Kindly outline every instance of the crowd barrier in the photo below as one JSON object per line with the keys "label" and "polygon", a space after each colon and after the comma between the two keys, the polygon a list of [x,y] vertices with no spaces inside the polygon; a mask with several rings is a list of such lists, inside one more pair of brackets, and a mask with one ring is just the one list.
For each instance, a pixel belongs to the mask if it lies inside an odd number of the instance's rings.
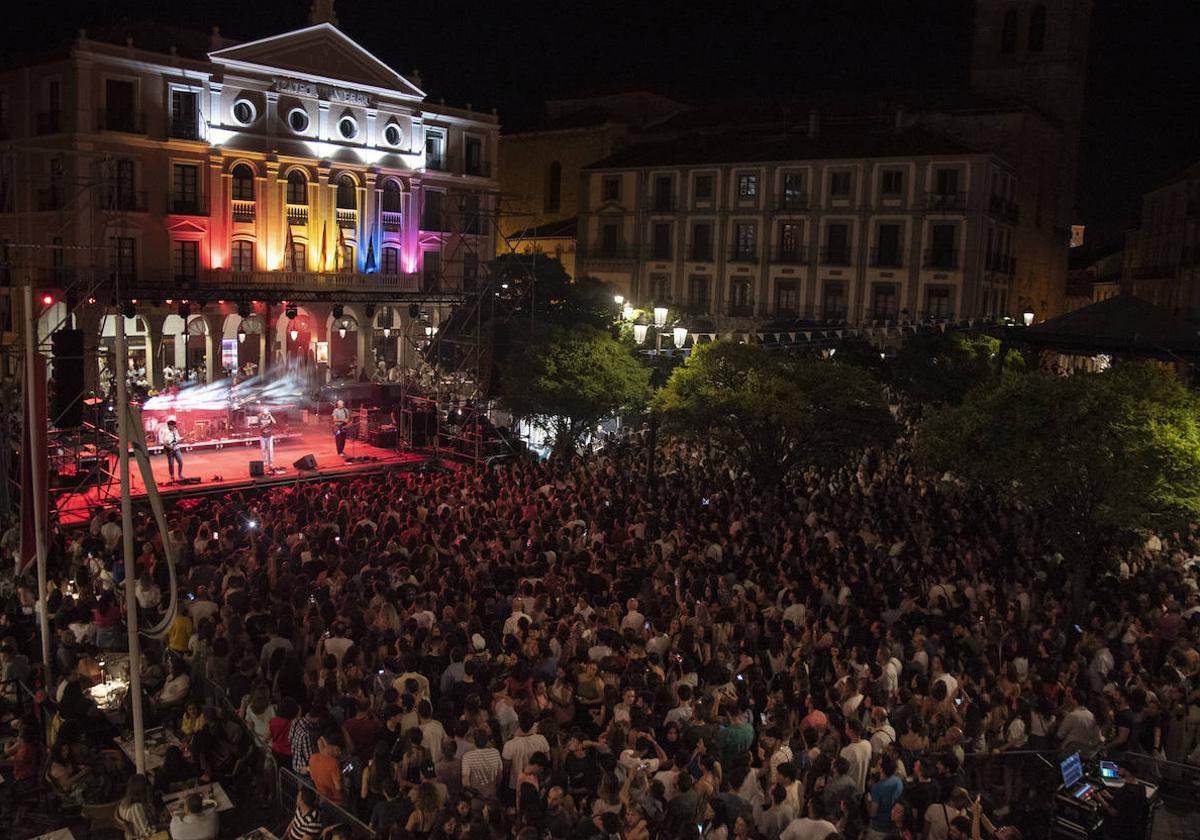
{"label": "crowd barrier", "polygon": [[[320,801],[319,807],[323,823],[326,827],[340,825],[350,830],[353,840],[370,840],[376,836],[375,831],[355,815],[317,793]],[[279,767],[276,787],[279,806],[289,814],[289,819],[295,808],[295,800],[301,786],[316,790],[310,780],[286,768]]]}

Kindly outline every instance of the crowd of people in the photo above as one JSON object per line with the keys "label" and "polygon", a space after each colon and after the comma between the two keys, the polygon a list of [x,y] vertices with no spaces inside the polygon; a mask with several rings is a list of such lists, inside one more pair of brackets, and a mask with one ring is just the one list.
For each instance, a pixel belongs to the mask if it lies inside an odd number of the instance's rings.
{"label": "crowd of people", "polygon": [[[123,645],[121,581],[132,573],[144,627],[159,619],[171,599],[164,547],[149,516],[137,520],[135,568],[123,568],[120,519],[101,509],[85,529],[55,539],[52,596],[59,728],[51,749],[58,784],[83,802],[123,794],[128,836],[144,840],[164,825],[132,815],[155,792],[185,779],[221,780],[234,800],[263,796],[273,775],[300,778],[294,811],[281,837],[306,840],[355,816],[382,837],[767,840],[1020,838],[1046,826],[1047,760],[1076,751],[1125,764],[1133,753],[1183,762],[1200,760],[1200,591],[1197,580],[1200,531],[1156,535],[1104,557],[1062,558],[1036,515],[918,472],[904,440],[888,451],[866,451],[841,470],[797,474],[780,487],[763,487],[726,458],[704,448],[660,444],[652,474],[645,439],[634,433],[576,461],[514,462],[491,468],[395,472],[186,500],[172,512],[168,539],[179,564],[179,610],[161,643],[146,645],[146,714],[180,733],[182,744],[153,778],[126,780],[110,749],[113,726],[82,690],[103,676],[97,660]],[[32,584],[22,579],[0,620],[2,678],[27,672],[35,645]],[[1102,800],[1112,837],[1144,837],[1146,799],[1129,771],[1127,786]],[[1084,616],[1072,614],[1068,566],[1092,564]],[[37,733],[25,730],[5,762],[19,768],[36,749]]]}

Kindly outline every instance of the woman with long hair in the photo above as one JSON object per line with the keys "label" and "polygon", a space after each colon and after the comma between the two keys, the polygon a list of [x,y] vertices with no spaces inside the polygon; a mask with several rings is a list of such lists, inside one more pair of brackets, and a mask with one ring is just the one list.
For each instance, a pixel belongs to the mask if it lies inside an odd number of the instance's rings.
{"label": "woman with long hair", "polygon": [[136,773],[128,781],[125,794],[116,807],[116,815],[123,824],[126,840],[148,840],[160,830],[161,826],[158,819],[157,809],[152,796],[151,787],[145,775]]}
{"label": "woman with long hair", "polygon": [[369,814],[377,803],[385,801],[385,786],[388,779],[396,781],[396,770],[391,758],[391,745],[382,740],[376,743],[374,754],[362,771],[361,778],[360,796],[365,812]]}
{"label": "woman with long hair", "polygon": [[266,685],[260,681],[253,686],[243,702],[242,716],[260,742],[267,742],[270,736],[270,722],[275,716],[275,708],[270,699],[270,695]]}
{"label": "woman with long hair", "polygon": [[413,788],[410,795],[414,808],[407,821],[405,829],[414,840],[425,840],[433,830],[436,824],[439,805],[439,797],[437,787],[431,782],[425,781]]}

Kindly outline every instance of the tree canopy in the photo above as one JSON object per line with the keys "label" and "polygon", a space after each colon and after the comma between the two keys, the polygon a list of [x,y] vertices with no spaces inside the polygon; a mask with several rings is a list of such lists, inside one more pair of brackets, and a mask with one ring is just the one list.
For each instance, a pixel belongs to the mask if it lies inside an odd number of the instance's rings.
{"label": "tree canopy", "polygon": [[[945,332],[920,332],[909,337],[889,366],[892,382],[910,397],[923,403],[958,405],[971,389],[994,378],[1000,346],[999,340],[985,333]],[[1023,358],[1014,353],[1005,358],[1005,370],[1014,371],[1023,368]]]}
{"label": "tree canopy", "polygon": [[1060,377],[1040,372],[1009,378],[995,387],[973,390],[960,407],[945,409],[930,418],[920,432],[917,456],[926,466],[981,485],[1000,495],[1042,509],[1064,552],[1075,551],[1077,560],[1094,561],[1107,543],[1136,528],[1171,529],[1200,514],[1200,400],[1170,373],[1155,366],[1129,363],[1116,366],[1103,373]]}
{"label": "tree canopy", "polygon": [[862,368],[791,357],[753,345],[719,341],[697,346],[684,364],[673,372],[667,384],[656,396],[654,406],[669,433],[708,440],[739,459],[755,478],[775,482],[793,470],[811,465],[834,466],[842,464],[851,452],[864,446],[886,444],[895,438],[896,427],[878,386]]}
{"label": "tree canopy", "polygon": [[516,416],[535,421],[552,429],[555,437],[554,451],[560,456],[573,452],[585,434],[594,430],[598,423],[622,411],[639,408],[645,403],[649,372],[617,341],[604,331],[585,327],[575,329],[549,328],[534,342],[515,355],[504,377],[504,402]]}
{"label": "tree canopy", "polygon": [[515,336],[521,336],[521,325],[534,321],[537,331],[547,326],[568,328],[583,326],[599,329],[607,329],[619,314],[612,287],[604,281],[588,276],[572,279],[558,259],[544,254],[506,254],[495,259],[494,268],[498,281],[497,288],[498,300],[509,307]]}

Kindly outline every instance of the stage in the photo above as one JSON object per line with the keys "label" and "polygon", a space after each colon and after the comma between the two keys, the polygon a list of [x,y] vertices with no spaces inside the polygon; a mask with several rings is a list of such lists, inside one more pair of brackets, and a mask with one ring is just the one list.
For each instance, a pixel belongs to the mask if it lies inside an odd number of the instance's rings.
{"label": "stage", "polygon": [[[416,466],[433,460],[429,454],[379,448],[351,438],[345,445],[345,456],[359,460],[349,461],[337,455],[333,435],[326,426],[294,426],[284,430],[274,450],[274,464],[285,471],[252,478],[249,471],[250,461],[262,458],[257,438],[251,445],[240,443],[215,448],[202,444],[193,448],[183,445],[184,477],[201,479],[199,483],[170,486],[166,456],[159,454],[151,455],[155,482],[164,502],[214,491],[244,490],[304,480],[338,477],[359,473]],[[66,524],[86,521],[94,505],[117,506],[120,498],[119,478],[52,492],[52,500],[60,522]],[[136,459],[130,457],[131,494],[135,501],[145,498],[147,492]],[[297,470],[292,464],[309,453],[316,459],[316,470]],[[119,474],[114,457],[111,469],[114,476]]]}

